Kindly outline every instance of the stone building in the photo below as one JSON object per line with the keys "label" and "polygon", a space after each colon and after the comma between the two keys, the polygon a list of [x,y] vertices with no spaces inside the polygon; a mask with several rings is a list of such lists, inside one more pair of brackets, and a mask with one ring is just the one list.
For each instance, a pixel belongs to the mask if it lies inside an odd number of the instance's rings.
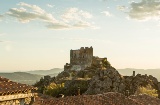
{"label": "stone building", "polygon": [[73,65],[90,66],[91,66],[93,55],[93,49],[94,48],[90,47],[91,48],[85,47],[86,48],[82,47],[80,49],[76,50],[70,50],[70,63]]}
{"label": "stone building", "polygon": [[64,67],[65,72],[67,70],[83,70],[87,67],[91,67],[92,64],[101,64],[102,60],[107,59],[108,58],[100,58],[96,56],[93,56],[93,50],[92,46],[90,47],[81,47],[81,48],[77,50],[72,50],[71,48],[70,53],[70,64],[68,63],[67,62],[65,66]]}
{"label": "stone building", "polygon": [[34,92],[37,88],[35,88],[35,87],[24,84],[17,83],[9,80],[9,79],[1,77],[0,78],[0,105],[32,105],[34,101],[34,99],[36,95]]}

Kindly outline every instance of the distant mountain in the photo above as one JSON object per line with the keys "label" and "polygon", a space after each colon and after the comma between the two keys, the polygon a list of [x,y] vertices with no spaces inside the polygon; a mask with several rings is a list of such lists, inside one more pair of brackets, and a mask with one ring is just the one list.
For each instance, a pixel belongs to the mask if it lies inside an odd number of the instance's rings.
{"label": "distant mountain", "polygon": [[[0,73],[0,76],[4,77],[16,82],[28,84],[32,85],[33,84],[37,81],[39,81],[41,77],[44,77],[46,75],[50,75],[51,77],[56,76],[61,72],[64,70],[59,68],[53,68],[55,69],[47,70],[37,70],[24,72],[20,72],[4,73]],[[128,68],[124,69],[118,69],[118,72],[123,75],[127,75],[130,76],[134,73],[132,72],[135,71],[137,75],[138,73],[140,74],[144,74],[151,75],[157,78],[159,82],[160,80],[160,69],[146,69],[148,70],[141,69]]]}
{"label": "distant mountain", "polygon": [[157,78],[159,82],[160,80],[160,69],[145,69],[147,70],[143,69],[137,69],[131,68],[128,68],[124,69],[118,69],[118,72],[123,75],[126,75],[131,76],[133,73],[134,70],[136,74],[140,73],[138,74],[142,74],[145,75],[143,74],[151,75]]}
{"label": "distant mountain", "polygon": [[59,68],[53,68],[55,69],[47,70],[36,70],[32,71],[20,72],[12,72],[4,73],[0,72],[0,76],[5,77],[3,78],[7,78],[13,81],[17,82],[31,85],[35,83],[40,80],[40,78],[44,77],[46,75],[50,75],[51,77],[56,76],[62,71],[64,70]]}
{"label": "distant mountain", "polygon": [[16,82],[28,84],[32,85],[33,84],[37,81],[39,81],[42,76],[43,78],[43,75],[32,74],[24,72],[15,72],[11,73],[0,73],[0,77],[1,76],[5,78],[7,78],[11,80]]}
{"label": "distant mountain", "polygon": [[36,70],[32,71],[28,71],[26,72],[32,74],[45,75],[52,75],[53,76],[54,75],[55,76],[59,73],[63,71],[65,69],[55,68],[54,69],[48,70]]}

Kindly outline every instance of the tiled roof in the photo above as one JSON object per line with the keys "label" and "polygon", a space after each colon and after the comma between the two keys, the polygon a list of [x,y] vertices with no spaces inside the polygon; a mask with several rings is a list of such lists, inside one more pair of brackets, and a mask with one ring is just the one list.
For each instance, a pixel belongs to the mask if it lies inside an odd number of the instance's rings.
{"label": "tiled roof", "polygon": [[0,95],[4,94],[13,93],[25,92],[27,90],[32,90],[37,89],[35,87],[24,84],[19,83],[11,81],[10,80],[6,78],[0,77]]}
{"label": "tiled roof", "polygon": [[88,95],[72,96],[63,98],[59,98],[43,97],[44,96],[37,97],[36,102],[32,105],[160,105],[160,99],[154,98],[147,95],[137,96],[126,97],[122,94],[118,93],[110,92],[109,93],[93,95]]}

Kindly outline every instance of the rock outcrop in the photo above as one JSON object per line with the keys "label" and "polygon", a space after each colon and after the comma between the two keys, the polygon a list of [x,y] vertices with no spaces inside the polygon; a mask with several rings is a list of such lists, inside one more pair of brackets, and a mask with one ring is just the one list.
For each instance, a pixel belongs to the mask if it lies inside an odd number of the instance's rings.
{"label": "rock outcrop", "polygon": [[147,85],[151,85],[153,89],[157,90],[159,96],[160,96],[160,92],[158,91],[160,91],[159,84],[158,80],[154,77],[151,75],[148,76],[146,75],[137,74],[136,76],[124,76],[125,83],[126,89],[127,90],[129,91],[129,95],[135,94],[135,93],[139,87],[146,87]]}
{"label": "rock outcrop", "polygon": [[124,79],[118,72],[115,68],[111,67],[113,68],[111,68],[104,70],[99,70],[99,71],[91,80],[89,84],[89,88],[88,89],[85,93],[86,94],[97,94],[109,92],[118,92],[123,93],[124,89],[125,91],[125,86]]}
{"label": "rock outcrop", "polygon": [[118,71],[115,68],[111,67],[110,68],[103,70],[99,70],[97,74],[91,79],[87,90],[85,93],[86,94],[101,94],[107,92],[117,92],[122,93],[127,96],[132,95],[134,95],[139,87],[147,87],[145,86],[149,85],[158,92],[158,97],[160,97],[160,84],[156,78],[151,75],[148,76],[146,75],[137,74],[136,76],[124,76],[120,75]]}

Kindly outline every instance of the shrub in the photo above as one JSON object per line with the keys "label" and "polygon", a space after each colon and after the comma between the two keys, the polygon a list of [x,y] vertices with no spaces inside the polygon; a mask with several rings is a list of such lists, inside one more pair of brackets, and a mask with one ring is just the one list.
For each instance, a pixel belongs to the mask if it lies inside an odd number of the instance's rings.
{"label": "shrub", "polygon": [[158,97],[157,90],[156,89],[152,89],[154,88],[149,84],[145,87],[139,87],[136,92],[135,94],[137,95],[140,94],[146,94],[153,97]]}
{"label": "shrub", "polygon": [[45,94],[55,97],[58,95],[63,93],[64,87],[64,83],[60,84],[51,83],[51,84],[46,87],[45,90]]}

